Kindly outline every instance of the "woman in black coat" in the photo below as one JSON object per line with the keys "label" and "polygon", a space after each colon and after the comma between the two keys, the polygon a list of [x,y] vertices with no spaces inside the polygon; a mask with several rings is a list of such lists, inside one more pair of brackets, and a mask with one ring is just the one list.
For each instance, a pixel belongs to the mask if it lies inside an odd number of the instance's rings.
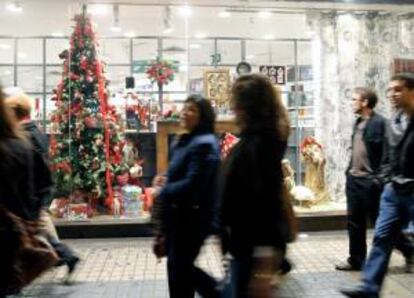
{"label": "woman in black coat", "polygon": [[19,130],[18,125],[11,113],[5,105],[3,92],[0,86],[0,194],[0,243],[2,243],[0,250],[0,298],[7,294],[12,294],[8,283],[14,262],[16,254],[19,250],[21,241],[16,237],[16,225],[10,221],[8,213],[12,213],[17,216],[23,219],[32,221],[38,219],[41,203],[33,194],[33,162],[30,144],[25,138],[23,132]]}
{"label": "woman in black coat", "polygon": [[193,264],[205,239],[212,231],[212,222],[216,204],[215,195],[215,183],[220,161],[219,148],[217,140],[214,134],[214,125],[215,117],[213,109],[209,101],[199,96],[190,96],[186,101],[180,117],[182,127],[187,130],[187,134],[182,135],[172,149],[172,155],[166,177],[156,177],[155,185],[162,188],[157,199],[163,207],[163,211],[161,215],[161,232],[166,240],[166,248],[169,290],[170,298],[193,298],[196,291],[204,297],[219,297],[215,289],[216,283],[210,276]]}
{"label": "woman in black coat", "polygon": [[241,139],[235,146],[224,163],[220,179],[221,215],[221,223],[223,251],[232,255],[233,259],[231,269],[233,297],[238,298],[252,296],[248,288],[255,266],[256,256],[272,257],[276,252],[283,257],[278,260],[282,260],[286,250],[286,245],[291,235],[289,228],[289,216],[286,211],[286,202],[283,198],[283,182],[281,161],[285,153],[289,131],[289,124],[286,111],[281,102],[280,94],[266,77],[256,74],[242,76],[237,79],[232,88],[232,104],[241,133]]}

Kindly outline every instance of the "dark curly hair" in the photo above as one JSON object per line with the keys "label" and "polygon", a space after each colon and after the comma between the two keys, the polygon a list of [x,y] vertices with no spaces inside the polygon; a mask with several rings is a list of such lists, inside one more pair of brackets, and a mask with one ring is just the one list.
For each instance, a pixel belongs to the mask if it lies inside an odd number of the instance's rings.
{"label": "dark curly hair", "polygon": [[199,95],[189,95],[185,101],[185,103],[190,103],[194,104],[197,108],[200,116],[199,123],[192,133],[214,133],[215,118],[216,118],[214,110],[211,104],[210,100],[207,99]]}
{"label": "dark curly hair", "polygon": [[281,95],[279,90],[275,88],[269,79],[263,75],[259,74],[247,74],[238,78],[233,85],[232,90],[232,104],[235,109],[241,112],[239,121],[241,121],[242,130],[249,131],[254,131],[275,130],[278,135],[282,140],[286,140],[289,134],[290,128],[287,112],[281,101]]}

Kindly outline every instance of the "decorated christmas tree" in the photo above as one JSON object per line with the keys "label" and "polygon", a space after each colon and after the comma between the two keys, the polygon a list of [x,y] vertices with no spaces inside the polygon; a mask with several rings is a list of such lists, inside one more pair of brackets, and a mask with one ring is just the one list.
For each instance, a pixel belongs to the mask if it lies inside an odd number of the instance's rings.
{"label": "decorated christmas tree", "polygon": [[54,98],[57,108],[52,117],[52,123],[56,133],[52,136],[50,149],[52,168],[54,173],[56,185],[56,196],[70,198],[77,201],[83,200],[93,206],[93,210],[100,206],[111,210],[113,206],[114,188],[118,185],[125,185],[130,179],[130,165],[124,159],[124,154],[129,144],[124,140],[120,119],[113,106],[108,105],[107,80],[104,73],[104,63],[99,59],[98,50],[98,44],[92,22],[84,6],[82,14],[74,16],[75,26],[70,39],[70,48],[60,54],[60,58],[64,60],[62,79],[55,90]]}

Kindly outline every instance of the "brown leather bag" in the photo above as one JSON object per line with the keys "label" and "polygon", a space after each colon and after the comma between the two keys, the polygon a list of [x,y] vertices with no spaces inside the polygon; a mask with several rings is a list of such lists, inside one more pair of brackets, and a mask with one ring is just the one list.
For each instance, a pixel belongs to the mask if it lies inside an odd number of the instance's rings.
{"label": "brown leather bag", "polygon": [[48,269],[52,267],[60,260],[54,250],[45,238],[40,233],[36,222],[28,221],[23,219],[8,211],[8,210],[0,206],[0,243],[2,243],[0,254],[0,262],[2,265],[0,271],[0,293],[10,294],[17,293],[41,274]]}

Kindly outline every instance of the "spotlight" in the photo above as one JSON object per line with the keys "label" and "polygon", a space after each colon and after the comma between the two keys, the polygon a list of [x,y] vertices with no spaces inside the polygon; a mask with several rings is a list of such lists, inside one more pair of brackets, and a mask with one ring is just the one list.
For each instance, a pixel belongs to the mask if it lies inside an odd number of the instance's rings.
{"label": "spotlight", "polygon": [[6,6],[7,10],[11,11],[12,12],[21,12],[23,11],[23,7],[21,5],[20,1],[17,1],[17,0],[10,3]]}
{"label": "spotlight", "polygon": [[120,25],[119,14],[119,6],[118,4],[114,4],[113,7],[113,24],[111,28],[112,31],[114,32],[118,32],[122,31],[122,29]]}
{"label": "spotlight", "polygon": [[190,6],[186,5],[184,6],[179,7],[179,12],[181,16],[186,17],[190,17],[192,14],[192,10]]}

